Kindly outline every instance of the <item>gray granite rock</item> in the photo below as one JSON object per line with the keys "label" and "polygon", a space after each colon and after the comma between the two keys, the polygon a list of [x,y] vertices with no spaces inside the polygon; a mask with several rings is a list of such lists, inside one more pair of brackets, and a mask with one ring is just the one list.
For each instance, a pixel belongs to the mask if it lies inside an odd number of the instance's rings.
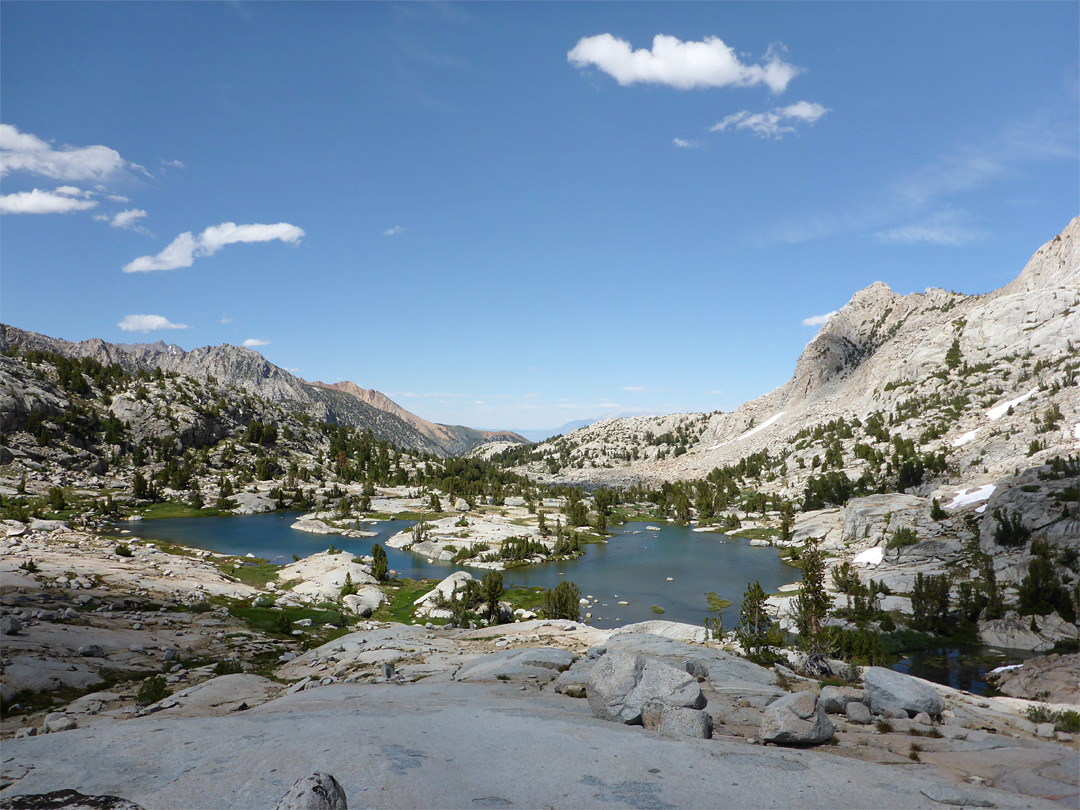
{"label": "gray granite rock", "polygon": [[881,667],[870,667],[864,675],[864,682],[871,710],[878,714],[891,707],[903,709],[909,717],[923,711],[933,717],[939,717],[944,708],[944,700],[930,685],[923,681],[899,672]]}
{"label": "gray granite rock", "polygon": [[872,722],[873,717],[868,707],[861,702],[853,701],[847,704],[845,713],[848,720],[853,723],[861,725],[866,725]]}
{"label": "gray granite rock", "polygon": [[316,772],[308,776],[297,780],[276,806],[275,810],[347,810],[347,800],[344,790],[331,774]]}
{"label": "gray granite rock", "polygon": [[827,742],[833,736],[835,729],[814,694],[810,692],[798,692],[784,696],[767,705],[760,729],[760,735],[763,742],[784,745],[798,746],[817,745]]}
{"label": "gray granite rock", "polygon": [[574,654],[562,649],[552,648],[530,648],[528,649],[499,651],[484,656],[462,666],[455,676],[455,680],[470,681],[534,677],[546,680],[551,680],[570,667],[576,658]]}
{"label": "gray granite rock", "polygon": [[849,703],[856,702],[865,702],[865,691],[851,687],[844,687],[824,686],[819,696],[819,701],[824,711],[829,714],[844,714]]}
{"label": "gray granite rock", "polygon": [[685,672],[657,659],[625,653],[607,652],[592,668],[587,684],[588,701],[594,716],[607,720],[629,724],[640,724],[646,702],[656,701],[668,706],[678,706],[696,709],[704,708],[707,702],[695,678]]}

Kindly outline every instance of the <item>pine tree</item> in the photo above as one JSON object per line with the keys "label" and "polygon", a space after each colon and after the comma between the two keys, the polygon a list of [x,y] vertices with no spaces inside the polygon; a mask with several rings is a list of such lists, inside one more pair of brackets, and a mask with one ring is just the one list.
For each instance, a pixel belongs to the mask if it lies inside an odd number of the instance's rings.
{"label": "pine tree", "polygon": [[776,659],[775,647],[780,646],[782,639],[780,630],[766,610],[766,596],[759,582],[755,580],[754,584],[748,584],[740,610],[739,621],[735,629],[736,639],[745,652],[748,658],[759,663],[768,664]]}
{"label": "pine tree", "polygon": [[483,601],[487,604],[487,618],[490,624],[497,624],[500,616],[500,601],[504,592],[503,581],[501,572],[493,570],[485,574],[481,580],[480,589]]}
{"label": "pine tree", "polygon": [[812,654],[821,654],[823,650],[822,628],[830,607],[830,600],[825,589],[825,566],[819,539],[811,538],[806,543],[801,554],[803,575],[800,593],[793,601],[792,605],[799,637],[800,646]]}
{"label": "pine tree", "polygon": [[372,555],[373,559],[372,568],[372,574],[378,582],[383,582],[387,581],[388,575],[388,561],[386,553],[380,544],[374,544],[372,548]]}

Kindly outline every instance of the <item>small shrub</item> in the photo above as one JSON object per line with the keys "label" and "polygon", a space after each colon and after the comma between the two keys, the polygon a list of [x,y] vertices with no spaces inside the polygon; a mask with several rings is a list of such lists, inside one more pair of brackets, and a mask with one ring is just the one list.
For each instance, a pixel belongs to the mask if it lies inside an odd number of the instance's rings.
{"label": "small shrub", "polygon": [[139,704],[145,706],[159,701],[172,694],[172,690],[168,689],[166,679],[163,675],[154,675],[143,680],[138,692],[136,699]]}
{"label": "small shrub", "polygon": [[1055,730],[1070,733],[1080,733],[1080,713],[1074,710],[1052,711],[1044,706],[1034,706],[1027,710],[1027,718],[1034,723],[1050,722],[1054,724]]}
{"label": "small shrub", "polygon": [[39,568],[32,558],[19,566],[19,568],[29,573],[35,573],[39,571]]}
{"label": "small shrub", "polygon": [[918,540],[915,530],[907,527],[901,527],[896,529],[888,542],[888,548],[900,548],[916,544]]}
{"label": "small shrub", "polygon": [[652,612],[658,615],[663,615],[665,612],[664,608],[653,604],[652,608]]}
{"label": "small shrub", "polygon": [[876,730],[881,733],[889,733],[893,731],[893,727],[891,723],[887,720],[882,720],[878,721],[875,725]]}
{"label": "small shrub", "polygon": [[115,549],[115,553],[119,556],[129,558],[133,556],[133,553],[128,545],[122,543],[117,545]]}
{"label": "small shrub", "polygon": [[243,673],[243,667],[239,660],[235,659],[227,659],[216,663],[214,667],[214,674],[218,676],[232,674]]}

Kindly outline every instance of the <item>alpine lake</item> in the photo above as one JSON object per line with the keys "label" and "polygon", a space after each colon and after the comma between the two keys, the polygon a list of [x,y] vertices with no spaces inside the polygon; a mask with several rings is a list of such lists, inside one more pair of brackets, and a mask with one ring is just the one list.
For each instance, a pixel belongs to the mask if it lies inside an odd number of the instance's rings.
{"label": "alpine lake", "polygon": [[[606,543],[587,543],[580,558],[513,568],[502,573],[506,587],[551,588],[568,579],[585,595],[599,601],[581,612],[591,611],[590,625],[609,629],[629,624],[658,619],[701,626],[705,618],[718,615],[709,611],[708,594],[712,592],[733,603],[721,611],[724,629],[737,624],[739,605],[747,584],[758,580],[766,593],[775,593],[781,585],[800,579],[798,570],[782,562],[776,548],[750,545],[747,539],[711,532],[695,532],[688,526],[666,523],[629,522],[612,528]],[[305,533],[291,528],[300,512],[278,512],[246,516],[167,518],[117,524],[126,537],[147,541],[163,540],[189,547],[240,556],[250,555],[281,566],[333,546],[356,556],[370,555],[373,544],[383,544],[390,568],[398,578],[441,580],[456,570],[470,570],[479,578],[486,570],[471,569],[385,546],[385,541],[415,524],[409,520],[390,520],[362,525],[376,536],[363,538]],[[977,694],[985,694],[989,689],[983,677],[990,669],[1032,655],[971,644],[932,646],[902,655],[893,665],[894,669]]]}

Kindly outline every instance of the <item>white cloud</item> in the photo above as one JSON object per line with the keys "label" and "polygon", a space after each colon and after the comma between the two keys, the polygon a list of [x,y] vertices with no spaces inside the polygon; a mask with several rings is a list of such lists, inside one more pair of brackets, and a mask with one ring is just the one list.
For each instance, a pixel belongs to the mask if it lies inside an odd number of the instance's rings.
{"label": "white cloud", "polygon": [[146,333],[157,330],[164,330],[187,329],[188,325],[173,323],[161,315],[129,315],[116,325],[123,331]]}
{"label": "white cloud", "polygon": [[391,236],[398,235],[402,233],[407,229],[400,225],[396,225],[383,231],[383,236]]}
{"label": "white cloud", "polygon": [[801,101],[785,107],[778,107],[768,112],[754,113],[745,110],[729,115],[709,129],[714,132],[722,132],[732,129],[747,129],[762,137],[778,139],[785,133],[794,132],[798,123],[813,124],[830,110],[817,103]]}
{"label": "white cloud", "polygon": [[128,209],[117,214],[110,220],[110,225],[115,228],[133,230],[144,232],[146,231],[136,221],[147,216],[147,211],[139,209]]}
{"label": "white cloud", "polygon": [[0,195],[0,213],[7,214],[21,214],[25,213],[34,214],[65,213],[93,208],[97,205],[97,201],[87,200],[81,200],[65,194],[35,188],[28,192],[21,192],[5,195]]}
{"label": "white cloud", "polygon": [[184,162],[177,160],[168,160],[162,159],[161,162],[163,166],[174,168],[186,168]]}
{"label": "white cloud", "polygon": [[121,195],[110,194],[106,195],[109,200],[123,204],[129,203],[131,198]]}
{"label": "white cloud", "polygon": [[252,348],[270,345],[270,341],[252,338],[244,340],[242,345],[245,347]]}
{"label": "white cloud", "polygon": [[219,322],[221,324],[225,324],[232,323],[234,319],[226,314],[223,314]]}
{"label": "white cloud", "polygon": [[90,190],[85,190],[72,186],[65,185],[55,189],[55,193],[66,196],[88,198],[94,195],[94,191]]}
{"label": "white cloud", "polygon": [[296,245],[305,234],[302,229],[287,223],[238,225],[230,221],[205,229],[197,238],[190,232],[182,233],[157,255],[139,257],[123,267],[123,272],[128,273],[162,271],[191,266],[195,258],[210,256],[226,245],[236,243],[251,243],[277,240]]}
{"label": "white cloud", "polygon": [[878,232],[876,236],[880,241],[902,243],[922,243],[946,246],[960,246],[981,240],[986,235],[983,231],[966,225],[963,217],[950,210],[944,210],[920,221]]}
{"label": "white cloud", "polygon": [[838,311],[832,311],[824,314],[808,317],[802,320],[802,324],[805,326],[821,326],[827,323]]}
{"label": "white cloud", "polygon": [[692,148],[696,148],[700,146],[700,142],[696,140],[688,140],[675,137],[677,138],[673,138],[673,144],[677,147],[685,149]]}
{"label": "white cloud", "polygon": [[641,392],[646,389],[642,386],[623,386],[620,390],[631,392]]}
{"label": "white cloud", "polygon": [[765,57],[765,64],[743,64],[733,49],[717,37],[707,37],[702,41],[682,41],[675,37],[661,34],[654,36],[652,50],[632,50],[630,43],[607,33],[582,39],[567,54],[568,62],[579,68],[593,66],[610,75],[622,86],[640,83],[662,84],[680,89],[733,86],[741,87],[765,84],[775,93],[783,92],[792,78],[801,72],[800,68],[784,62],[780,56],[780,48],[770,48]]}
{"label": "white cloud", "polygon": [[56,149],[49,143],[32,134],[20,132],[16,127],[8,124],[0,124],[0,176],[21,171],[53,178],[73,181],[86,180],[102,180],[132,169],[148,174],[143,167],[126,160],[115,150],[101,145],[78,147],[66,145]]}
{"label": "white cloud", "polygon": [[725,394],[724,390],[717,389],[704,392],[708,395],[723,395]]}

